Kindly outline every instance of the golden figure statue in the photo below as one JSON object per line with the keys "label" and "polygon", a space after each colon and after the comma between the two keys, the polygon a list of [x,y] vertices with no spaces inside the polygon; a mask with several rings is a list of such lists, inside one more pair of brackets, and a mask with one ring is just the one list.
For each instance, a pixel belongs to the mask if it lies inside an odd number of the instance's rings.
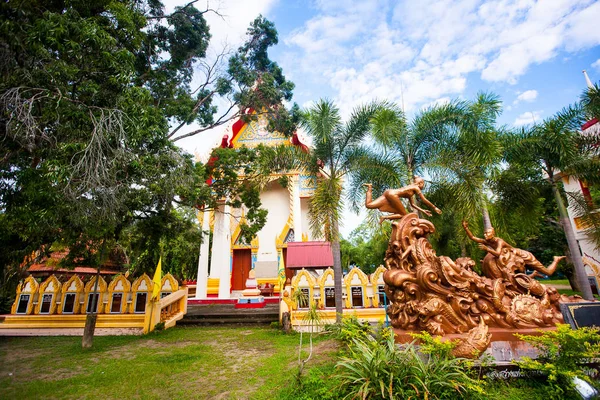
{"label": "golden figure statue", "polygon": [[372,198],[372,184],[368,183],[363,186],[367,187],[365,206],[370,209],[378,209],[379,211],[391,213],[392,214],[380,217],[380,222],[386,219],[399,219],[408,214],[408,213],[401,199],[402,198],[408,199],[410,204],[413,209],[421,211],[428,216],[432,215],[430,211],[421,208],[414,203],[414,196],[416,195],[427,205],[437,213],[441,215],[441,210],[435,206],[423,195],[422,190],[424,186],[424,180],[420,177],[413,177],[414,183],[398,189],[389,189],[384,192],[383,195],[374,200]]}
{"label": "golden figure statue", "polygon": [[[463,224],[468,236],[488,252],[483,261],[483,277],[474,271],[475,261],[464,256],[455,261],[445,256],[437,256],[427,238],[436,230],[430,221],[421,218],[415,213],[408,213],[399,199],[420,195],[423,182],[416,179],[414,184],[401,189],[386,191],[382,197],[372,201],[370,187],[367,193],[366,207],[393,213],[385,219],[392,219],[392,231],[384,262],[387,269],[383,275],[385,290],[390,302],[387,312],[393,328],[410,331],[426,331],[433,335],[462,334],[463,339],[456,349],[456,355],[476,357],[488,347],[491,337],[488,328],[514,329],[546,327],[564,322],[558,306],[558,301],[571,301],[565,296],[561,296],[555,288],[548,288],[533,278],[536,273],[552,274],[563,257],[556,257],[551,265],[546,268],[530,253],[513,247],[500,238],[496,237],[493,229],[485,231],[485,239],[477,238],[469,231],[467,223]],[[530,275],[525,274],[526,265],[536,271]],[[426,204],[442,213],[425,199]]]}
{"label": "golden figure statue", "polygon": [[[535,271],[528,276],[532,278],[541,274],[547,275],[551,275],[555,272],[559,262],[567,257],[564,256],[555,256],[553,262],[547,268],[537,260],[533,254],[527,251],[513,247],[502,239],[495,236],[495,230],[492,226],[484,231],[484,239],[478,238],[473,235],[469,229],[467,221],[462,220],[462,225],[469,238],[479,244],[479,248],[488,253],[483,260],[482,270],[485,276],[496,278],[507,277],[503,270],[510,267],[512,273],[517,272],[525,273],[526,265]],[[513,261],[511,264],[509,260]]]}

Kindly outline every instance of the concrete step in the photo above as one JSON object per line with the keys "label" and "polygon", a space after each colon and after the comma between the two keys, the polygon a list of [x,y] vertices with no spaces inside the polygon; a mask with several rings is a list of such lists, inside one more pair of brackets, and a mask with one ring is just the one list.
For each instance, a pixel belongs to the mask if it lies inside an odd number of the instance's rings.
{"label": "concrete step", "polygon": [[262,308],[254,308],[236,309],[233,304],[213,304],[211,305],[188,305],[187,313],[182,320],[178,321],[178,324],[193,325],[216,325],[231,324],[235,325],[256,324],[267,324],[278,321],[279,317],[279,304],[268,304]]}

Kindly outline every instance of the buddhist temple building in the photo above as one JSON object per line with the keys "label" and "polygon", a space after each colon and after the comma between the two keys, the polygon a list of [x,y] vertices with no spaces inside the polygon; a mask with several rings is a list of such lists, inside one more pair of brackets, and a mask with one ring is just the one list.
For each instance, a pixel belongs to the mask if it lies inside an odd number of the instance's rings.
{"label": "buddhist temple building", "polygon": [[[593,291],[597,292],[600,279],[600,252],[592,241],[587,236],[586,231],[586,227],[578,213],[577,208],[573,203],[573,199],[569,197],[569,206],[567,210],[569,215],[574,232],[580,248],[585,268]],[[599,199],[592,198],[591,189],[586,182],[581,181],[572,176],[564,175],[562,179],[565,191],[573,193],[580,194],[588,204],[592,204],[596,207],[600,207],[598,203]],[[582,125],[581,130],[584,135],[589,134],[593,134],[598,135],[600,131],[600,122],[597,118],[593,118]],[[583,71],[586,82],[588,88],[592,88],[593,85],[586,71]]]}
{"label": "buddhist temple building", "polygon": [[[240,226],[244,221],[245,209],[233,209],[224,203],[215,210],[199,213],[198,217],[204,232],[212,232],[212,238],[210,242],[206,236],[201,244],[195,298],[196,300],[217,299],[232,299],[240,296],[252,271],[258,285],[267,295],[277,295],[280,291],[278,276],[282,273],[290,280],[293,276],[294,271],[287,266],[288,243],[318,241],[310,232],[308,220],[308,202],[316,187],[316,178],[297,170],[279,174],[271,174],[260,196],[262,205],[268,212],[266,224],[250,242],[246,242],[241,234]],[[226,128],[220,146],[232,148],[248,147],[253,148],[260,144],[268,146],[285,145],[308,149],[296,132],[290,139],[279,132],[272,132],[267,129],[268,120],[262,115],[258,120],[246,122],[240,119]],[[280,179],[284,175],[287,179],[287,187],[281,186]]]}

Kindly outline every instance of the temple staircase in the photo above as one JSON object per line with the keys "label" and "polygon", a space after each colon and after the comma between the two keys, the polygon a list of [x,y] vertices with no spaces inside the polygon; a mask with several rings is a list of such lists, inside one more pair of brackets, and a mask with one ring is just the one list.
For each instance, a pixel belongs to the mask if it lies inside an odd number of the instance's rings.
{"label": "temple staircase", "polygon": [[272,304],[268,303],[263,308],[235,308],[235,304],[188,304],[186,314],[182,319],[178,321],[177,325],[201,325],[205,326],[216,325],[245,325],[268,324],[279,321],[279,303]]}

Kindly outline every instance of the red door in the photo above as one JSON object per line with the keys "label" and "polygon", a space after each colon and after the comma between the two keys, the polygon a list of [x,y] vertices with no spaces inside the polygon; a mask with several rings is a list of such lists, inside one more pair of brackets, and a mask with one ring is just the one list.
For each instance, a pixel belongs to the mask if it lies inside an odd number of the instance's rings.
{"label": "red door", "polygon": [[233,251],[232,281],[232,290],[244,290],[246,281],[248,278],[251,267],[251,249],[237,249]]}
{"label": "red door", "polygon": [[287,267],[287,248],[283,248],[282,250],[282,254],[284,262],[286,279],[286,284],[289,279],[291,283],[291,281],[295,274],[295,270],[291,269]]}

